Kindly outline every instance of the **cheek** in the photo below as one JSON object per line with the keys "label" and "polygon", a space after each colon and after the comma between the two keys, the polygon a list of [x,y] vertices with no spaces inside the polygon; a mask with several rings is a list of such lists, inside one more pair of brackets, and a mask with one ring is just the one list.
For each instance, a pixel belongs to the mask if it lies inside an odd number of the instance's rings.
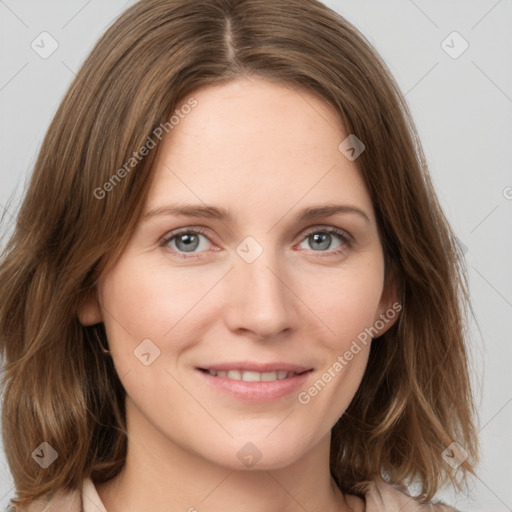
{"label": "cheek", "polygon": [[318,368],[313,378],[297,393],[296,400],[308,431],[324,433],[331,429],[348,408],[354,397],[362,381],[368,361],[371,343],[371,338],[364,331],[367,315],[351,318],[350,324],[336,325],[338,336],[330,342],[324,345],[325,352],[322,366]]}
{"label": "cheek", "polygon": [[120,377],[130,374],[130,379],[123,383],[128,392],[132,381],[134,385],[133,391],[135,395],[142,389],[168,389],[170,376],[163,369],[171,370],[181,363],[183,354],[201,339],[201,331],[212,322],[218,314],[206,296],[226,271],[195,267],[192,273],[190,268],[171,267],[164,261],[152,262],[145,258],[127,257],[118,262],[100,284],[100,295],[105,327],[110,348],[117,372]]}
{"label": "cheek", "polygon": [[[168,267],[138,262],[136,258],[127,258],[118,262],[115,267],[104,279],[100,286],[100,296],[104,322],[114,366],[129,397],[151,415],[169,403],[169,397],[179,395],[180,389],[173,381],[168,372],[174,373],[173,369],[180,360],[180,355],[196,340],[192,333],[183,331],[183,325],[190,325],[191,317],[195,312],[193,308],[212,285],[207,279],[191,279],[179,268],[170,272]],[[181,406],[184,411],[190,404],[184,399]]]}
{"label": "cheek", "polygon": [[[378,316],[383,284],[383,268],[378,261],[374,264],[342,271],[335,275],[332,271],[325,279],[316,276],[316,286],[311,286],[313,282],[305,283],[311,291],[308,295],[308,303],[314,305],[314,312],[318,319],[318,326],[325,334],[327,326],[328,335],[317,337],[317,346],[323,352],[322,366],[318,371],[313,382],[309,382],[307,387],[298,395],[298,403],[321,412],[318,416],[323,418],[324,424],[332,426],[349,405],[359,386],[367,364],[371,342],[371,330]],[[315,423],[317,419],[310,418]]]}
{"label": "cheek", "polygon": [[318,322],[326,327],[330,335],[325,339],[332,350],[342,350],[356,337],[374,324],[380,312],[379,308],[383,289],[383,267],[378,260],[371,264],[342,269],[337,272],[332,271],[314,276],[303,282],[302,293],[307,298],[307,302],[318,318]]}
{"label": "cheek", "polygon": [[101,297],[105,315],[105,323],[111,325],[113,332],[124,331],[124,338],[128,333],[133,338],[145,338],[153,336],[159,339],[163,338],[188,313],[205,292],[210,285],[195,277],[191,281],[190,276],[177,269],[170,272],[168,268],[138,264],[134,260],[119,263],[116,267],[106,278],[102,285]]}

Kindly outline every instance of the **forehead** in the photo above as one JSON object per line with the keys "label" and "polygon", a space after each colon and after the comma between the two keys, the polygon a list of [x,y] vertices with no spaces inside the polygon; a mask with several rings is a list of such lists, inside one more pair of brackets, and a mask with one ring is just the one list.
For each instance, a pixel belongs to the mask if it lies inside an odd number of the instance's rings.
{"label": "forehead", "polygon": [[163,139],[155,165],[155,178],[147,200],[147,210],[165,202],[174,201],[228,205],[240,211],[244,208],[251,208],[253,212],[267,210],[273,205],[289,209],[296,201],[317,202],[350,201],[371,209],[371,202],[355,162],[347,160],[338,148],[346,134],[339,115],[332,106],[309,91],[267,81],[260,78],[242,79],[197,90],[184,98],[183,105],[192,97],[198,104],[186,114]]}

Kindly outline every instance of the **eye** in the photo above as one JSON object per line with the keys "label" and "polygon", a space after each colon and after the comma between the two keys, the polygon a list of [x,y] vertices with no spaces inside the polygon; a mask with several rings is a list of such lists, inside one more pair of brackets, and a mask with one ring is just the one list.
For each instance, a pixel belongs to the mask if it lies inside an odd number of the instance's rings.
{"label": "eye", "polygon": [[202,243],[202,239],[209,240],[205,233],[205,231],[200,228],[185,228],[173,232],[162,240],[162,246],[166,247],[177,253],[187,253],[202,252],[195,250],[199,248],[204,250],[208,244]]}
{"label": "eye", "polygon": [[[342,253],[350,244],[350,237],[342,230],[335,228],[316,228],[316,229],[306,234],[306,237],[302,244],[307,243],[312,250],[316,252],[328,252],[329,255]],[[340,241],[337,246],[333,247],[332,248],[333,242],[336,238]]]}

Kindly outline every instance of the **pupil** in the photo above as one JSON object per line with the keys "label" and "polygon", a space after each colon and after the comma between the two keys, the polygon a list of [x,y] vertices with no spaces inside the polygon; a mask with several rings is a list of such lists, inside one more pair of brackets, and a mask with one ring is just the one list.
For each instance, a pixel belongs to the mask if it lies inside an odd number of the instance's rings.
{"label": "pupil", "polygon": [[[177,243],[178,247],[186,252],[190,252],[197,248],[198,242],[196,235],[184,234],[178,239]],[[184,244],[183,247],[179,247],[179,244]]]}
{"label": "pupil", "polygon": [[322,233],[318,234],[313,234],[313,239],[315,243],[320,243],[321,248],[320,246],[316,248],[326,249],[329,247],[330,243],[330,235],[327,233]]}

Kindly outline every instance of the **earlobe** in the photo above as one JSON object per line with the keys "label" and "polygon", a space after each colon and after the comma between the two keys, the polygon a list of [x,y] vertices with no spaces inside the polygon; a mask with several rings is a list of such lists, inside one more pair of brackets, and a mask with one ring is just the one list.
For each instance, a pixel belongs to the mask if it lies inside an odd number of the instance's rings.
{"label": "earlobe", "polygon": [[388,308],[381,312],[375,322],[375,326],[378,330],[378,337],[382,336],[386,332],[397,322],[402,308],[402,304],[398,301],[394,301]]}
{"label": "earlobe", "polygon": [[99,323],[103,321],[98,299],[96,295],[96,288],[95,288],[89,292],[87,296],[84,297],[79,306],[77,312],[77,316],[80,322],[84,326],[91,326]]}

